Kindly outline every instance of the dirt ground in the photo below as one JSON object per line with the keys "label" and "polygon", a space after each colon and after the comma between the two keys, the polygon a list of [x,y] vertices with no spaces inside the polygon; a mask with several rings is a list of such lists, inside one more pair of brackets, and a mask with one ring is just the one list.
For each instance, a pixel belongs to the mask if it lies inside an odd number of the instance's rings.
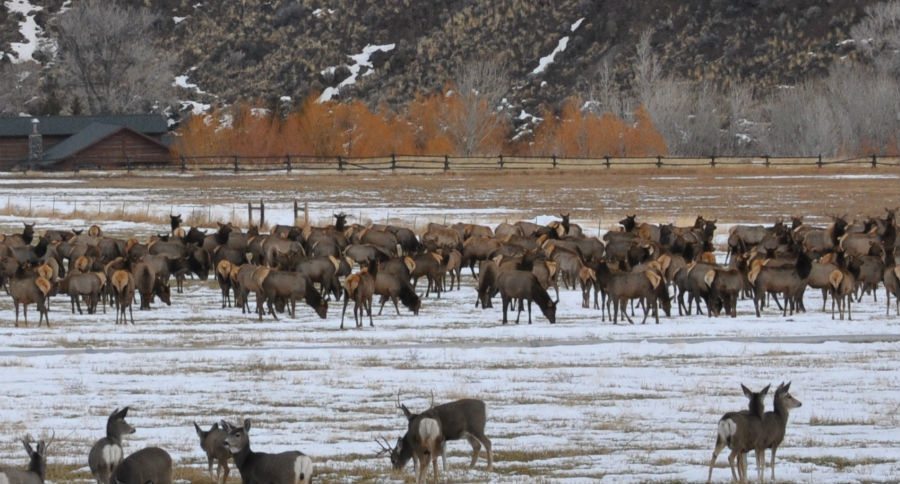
{"label": "dirt ground", "polygon": [[830,214],[878,214],[886,207],[900,206],[900,171],[896,168],[757,168],[674,168],[635,170],[477,172],[410,175],[382,173],[362,174],[218,174],[179,176],[88,175],[85,179],[89,186],[109,189],[168,188],[181,193],[186,200],[201,194],[207,202],[216,203],[244,200],[250,193],[266,192],[303,198],[304,192],[327,193],[338,210],[342,202],[378,201],[407,206],[422,205],[480,209],[514,207],[532,216],[567,211],[576,219],[596,219],[607,225],[626,213],[638,213],[640,218],[657,221],[678,221],[701,215],[726,221],[767,222],[777,217],[803,213],[812,221],[820,221]]}

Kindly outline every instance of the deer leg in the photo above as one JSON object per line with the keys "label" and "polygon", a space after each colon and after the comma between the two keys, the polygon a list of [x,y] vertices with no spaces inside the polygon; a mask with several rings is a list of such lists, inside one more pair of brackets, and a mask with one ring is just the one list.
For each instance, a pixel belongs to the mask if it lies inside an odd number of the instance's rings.
{"label": "deer leg", "polygon": [[775,458],[777,449],[777,445],[772,447],[771,458],[771,478],[774,484],[775,480]]}
{"label": "deer leg", "polygon": [[[466,438],[469,443],[472,447],[472,451],[473,451],[471,460],[470,464],[470,468],[475,466],[477,462],[478,458],[480,452],[481,444],[478,439],[471,435],[467,435]],[[446,465],[445,470],[446,472]]]}
{"label": "deer leg", "polygon": [[436,484],[440,482],[439,479],[439,472],[437,460],[439,455],[433,454],[432,453],[431,460],[433,470],[434,480]]}
{"label": "deer leg", "polygon": [[765,481],[764,472],[765,474],[765,448],[754,451],[756,455],[756,460],[758,480],[759,483],[764,483]]}
{"label": "deer leg", "polygon": [[709,467],[708,477],[707,484],[711,483],[712,472],[719,454],[725,446],[725,442],[717,434],[717,438],[710,462]]}
{"label": "deer leg", "polygon": [[[728,457],[729,464],[732,474],[732,481],[735,482],[739,481],[738,473],[739,475],[739,470],[736,473],[736,458],[738,458],[738,453],[732,450]],[[740,462],[738,459],[737,465],[739,469]]]}

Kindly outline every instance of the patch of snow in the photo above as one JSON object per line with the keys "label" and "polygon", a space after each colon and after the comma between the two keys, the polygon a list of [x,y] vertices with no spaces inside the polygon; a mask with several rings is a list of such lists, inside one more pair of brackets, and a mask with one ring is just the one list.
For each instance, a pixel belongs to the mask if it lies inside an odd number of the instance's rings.
{"label": "patch of snow", "polygon": [[388,52],[394,49],[397,44],[391,43],[392,44],[376,45],[369,44],[363,49],[362,53],[348,56],[355,62],[347,66],[351,74],[335,87],[326,88],[317,100],[318,103],[329,101],[338,94],[341,88],[355,84],[362,68],[366,67],[369,71],[364,74],[364,76],[371,75],[373,66],[370,60],[371,55],[379,51],[384,52]]}
{"label": "patch of snow", "polygon": [[843,46],[855,44],[855,39],[846,39],[837,43],[836,42],[836,46],[841,47]]}
{"label": "patch of snow", "polygon": [[284,95],[286,96],[281,96],[279,99],[279,101],[284,102],[290,102],[292,101],[292,97],[290,96],[288,96]]}
{"label": "patch of snow", "polygon": [[268,116],[271,112],[272,111],[266,108],[251,108],[251,114],[256,117],[263,117]]}
{"label": "patch of snow", "polygon": [[36,13],[44,9],[42,7],[33,5],[27,0],[7,0],[5,5],[11,14],[18,13],[24,16],[24,20],[20,22],[19,32],[25,38],[25,42],[15,42],[9,43],[12,49],[11,62],[18,63],[34,60],[33,55],[37,50],[39,46],[39,38],[43,31],[37,24],[35,20]]}
{"label": "patch of snow", "polygon": [[569,40],[569,36],[566,36],[559,40],[557,47],[549,55],[542,57],[539,61],[539,65],[530,74],[535,75],[543,73],[551,63],[553,63],[556,55],[562,52],[566,49]]}
{"label": "patch of snow", "polygon": [[546,82],[548,81],[542,81],[540,85],[541,88],[546,87],[548,83]]}
{"label": "patch of snow", "polygon": [[569,29],[573,32],[579,28],[585,19],[583,16],[582,18],[581,18],[571,25],[571,29]]}
{"label": "patch of snow", "polygon": [[187,17],[183,17],[173,16],[173,20],[176,25],[184,21]]}
{"label": "patch of snow", "polygon": [[327,15],[332,15],[336,12],[335,11],[334,9],[328,9],[318,8],[311,13],[317,18],[321,18]]}
{"label": "patch of snow", "polygon": [[[208,94],[200,88],[196,83],[190,83],[188,75],[179,75],[181,76],[176,76],[173,85],[188,90],[192,90],[199,94]],[[190,70],[196,69],[195,67]]]}
{"label": "patch of snow", "polygon": [[205,113],[209,111],[211,107],[211,104],[205,103],[189,100],[183,100],[179,102],[182,104],[182,109],[190,108],[191,112],[195,115],[200,115]]}

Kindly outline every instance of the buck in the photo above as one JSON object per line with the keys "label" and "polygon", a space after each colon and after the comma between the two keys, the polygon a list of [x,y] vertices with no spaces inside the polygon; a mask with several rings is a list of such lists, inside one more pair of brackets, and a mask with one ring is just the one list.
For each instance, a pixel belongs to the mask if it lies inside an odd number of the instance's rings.
{"label": "buck", "polygon": [[22,441],[30,460],[28,470],[4,468],[0,468],[0,483],[7,484],[43,484],[46,473],[46,453],[53,439],[50,442],[38,441],[36,450],[31,447],[31,436],[26,436]]}
{"label": "buck", "polygon": [[233,456],[235,464],[240,472],[243,484],[309,484],[312,479],[313,467],[312,460],[302,452],[296,451],[289,451],[276,454],[272,454],[252,451],[250,447],[249,432],[251,425],[250,419],[245,419],[243,426],[235,426],[223,421],[219,424],[227,434],[224,440],[224,445]]}
{"label": "buck", "polygon": [[[770,387],[768,385],[759,392],[753,392],[741,383],[742,391],[749,401],[747,410],[736,412],[728,412],[719,420],[717,428],[717,438],[711,461],[709,465],[708,483],[711,482],[713,468],[720,452],[727,446],[732,450],[728,458],[733,480],[746,481],[746,460],[745,453],[757,447],[762,431],[762,421],[764,414],[764,399]],[[759,460],[762,454],[756,453],[758,470],[761,479],[763,467]]]}
{"label": "buck", "polygon": [[110,484],[172,484],[174,468],[171,456],[163,449],[156,447],[149,447],[140,450],[128,456],[115,469],[113,478],[110,480]]}
{"label": "buck", "polygon": [[[420,414],[414,414],[405,405],[400,403],[398,394],[397,405],[407,419],[409,424],[407,433],[397,441],[396,445],[391,447],[386,439],[378,443],[381,447],[379,454],[389,454],[394,469],[399,471],[403,469],[410,459],[414,459],[414,466],[422,473],[419,468],[421,453],[416,454],[417,436],[421,441],[421,425],[416,423],[425,417],[439,421],[443,442],[466,438],[473,450],[470,467],[475,467],[482,445],[487,452],[487,471],[492,470],[493,458],[491,440],[485,435],[486,407],[482,400],[474,399],[463,399],[432,407]],[[446,457],[442,448],[440,452],[444,469],[447,470]]]}
{"label": "buck", "polygon": [[98,440],[91,449],[88,457],[88,461],[91,472],[98,484],[108,484],[116,468],[123,460],[122,435],[133,434],[136,429],[124,420],[130,407],[126,407],[120,410],[118,408],[108,417],[106,432],[106,437]]}
{"label": "buck", "polygon": [[225,439],[228,434],[220,427],[218,423],[214,423],[208,431],[203,431],[195,421],[194,426],[197,434],[200,439],[200,445],[207,457],[208,461],[208,471],[211,479],[213,479],[213,466],[214,460],[217,464],[216,473],[214,478],[215,482],[224,484],[227,480],[230,472],[228,461],[232,456],[225,446]]}

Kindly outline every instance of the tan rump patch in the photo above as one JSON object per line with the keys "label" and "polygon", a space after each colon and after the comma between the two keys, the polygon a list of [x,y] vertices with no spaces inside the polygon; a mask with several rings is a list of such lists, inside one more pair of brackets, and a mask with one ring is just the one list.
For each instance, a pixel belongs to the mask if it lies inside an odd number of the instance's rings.
{"label": "tan rump patch", "polygon": [[327,256],[335,269],[335,271],[339,271],[341,263],[340,259],[332,255]]}
{"label": "tan rump patch", "polygon": [[592,268],[586,267],[582,267],[579,272],[579,277],[582,282],[589,281],[596,282],[596,272]]}
{"label": "tan rump patch", "polygon": [[265,280],[268,276],[271,271],[271,269],[267,267],[260,267],[254,271],[252,275],[252,278],[257,285],[261,288]]}
{"label": "tan rump patch", "polygon": [[91,262],[89,258],[85,256],[79,256],[76,260],[75,265],[75,269],[80,272],[85,273],[90,266]]}
{"label": "tan rump patch", "polygon": [[52,287],[51,283],[45,278],[39,276],[34,280],[35,284],[41,293],[46,297],[49,293]]}
{"label": "tan rump patch", "polygon": [[102,235],[102,231],[100,227],[97,225],[93,225],[89,228],[88,233],[88,235],[94,237],[99,237]]}
{"label": "tan rump patch", "polygon": [[712,252],[704,252],[701,256],[700,260],[707,263],[712,264],[716,264],[716,258],[714,253]]}
{"label": "tan rump patch", "polygon": [[836,257],[836,254],[832,252],[826,254],[819,258],[818,262],[821,264],[829,264],[833,263]]}
{"label": "tan rump patch", "polygon": [[752,262],[751,268],[748,274],[748,279],[751,284],[755,284],[755,282],[762,269],[764,266],[763,261],[756,260]]}
{"label": "tan rump patch", "polygon": [[36,268],[36,273],[41,277],[48,280],[53,280],[54,271],[52,267],[45,263],[41,265]]}
{"label": "tan rump patch", "polygon": [[442,255],[438,252],[433,252],[429,255],[431,255],[433,259],[434,259],[440,264],[442,261]]}
{"label": "tan rump patch", "polygon": [[359,285],[361,277],[360,273],[356,273],[347,277],[344,282],[344,286],[351,295],[355,293],[356,290]]}
{"label": "tan rump patch", "polygon": [[178,227],[174,230],[173,235],[178,238],[183,239],[186,235],[185,231],[182,227]]}
{"label": "tan rump patch", "polygon": [[222,278],[229,277],[232,271],[234,265],[230,261],[223,259],[218,263],[216,267],[216,271]]}
{"label": "tan rump patch", "polygon": [[238,275],[240,271],[240,266],[234,265],[233,265],[229,274],[229,278],[230,278],[232,282],[236,282],[237,280]]}
{"label": "tan rump patch", "polygon": [[844,278],[844,274],[839,270],[833,270],[828,277],[829,282],[833,289],[838,289],[840,285]]}
{"label": "tan rump patch", "polygon": [[704,281],[708,287],[711,287],[715,279],[716,275],[716,271],[714,270],[709,270],[704,276]]}
{"label": "tan rump patch", "polygon": [[557,262],[548,260],[544,262],[546,266],[547,267],[550,279],[553,279],[558,271],[559,265]]}
{"label": "tan rump patch", "polygon": [[659,285],[661,281],[661,276],[652,270],[647,270],[644,274],[649,281],[653,289],[656,289]]}
{"label": "tan rump patch", "polygon": [[672,261],[671,256],[667,254],[663,254],[656,260],[664,273],[669,271],[668,270],[671,265]]}
{"label": "tan rump patch", "polygon": [[353,259],[348,256],[345,256],[344,259],[351,268],[352,268],[355,262]]}
{"label": "tan rump patch", "polygon": [[897,276],[897,279],[900,279],[900,266],[895,266],[893,271],[895,275],[896,278]]}
{"label": "tan rump patch", "polygon": [[125,289],[128,284],[129,276],[129,272],[122,270],[116,270],[112,275],[111,280],[111,284],[117,293],[121,293]]}
{"label": "tan rump patch", "polygon": [[403,258],[403,262],[406,267],[411,274],[415,269],[416,265],[415,261],[412,257],[406,256]]}

